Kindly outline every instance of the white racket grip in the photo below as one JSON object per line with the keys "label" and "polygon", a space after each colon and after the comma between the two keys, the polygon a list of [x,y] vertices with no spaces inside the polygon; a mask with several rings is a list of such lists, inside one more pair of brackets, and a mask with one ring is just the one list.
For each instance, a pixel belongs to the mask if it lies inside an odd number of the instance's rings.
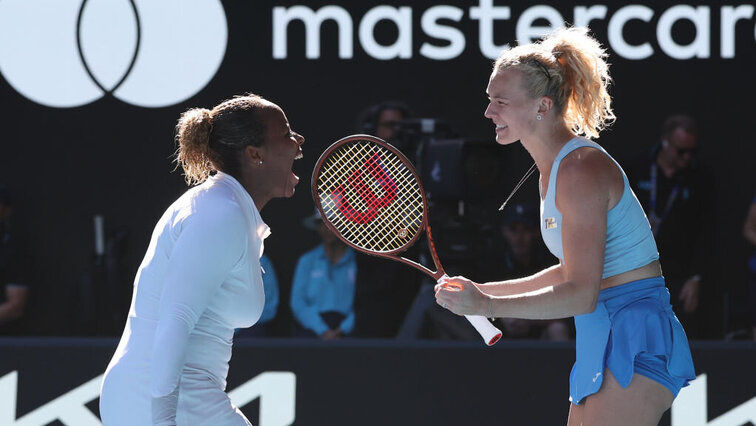
{"label": "white racket grip", "polygon": [[[487,345],[491,346],[500,340],[502,336],[502,332],[496,327],[485,317],[477,315],[465,315],[466,318],[481,336]],[[448,278],[448,275],[444,274],[436,280],[439,281],[444,278]]]}
{"label": "white racket grip", "polygon": [[477,315],[464,315],[467,319],[479,333],[487,345],[491,346],[497,342],[502,336],[502,332],[496,327],[485,317]]}

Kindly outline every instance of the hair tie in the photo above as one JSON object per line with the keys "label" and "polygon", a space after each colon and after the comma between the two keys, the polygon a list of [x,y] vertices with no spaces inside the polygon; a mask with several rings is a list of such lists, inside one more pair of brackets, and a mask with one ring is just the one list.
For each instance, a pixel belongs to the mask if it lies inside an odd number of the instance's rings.
{"label": "hair tie", "polygon": [[553,52],[553,55],[556,60],[559,64],[564,66],[566,61],[565,60],[563,56],[563,52],[559,51],[555,51],[557,52]]}

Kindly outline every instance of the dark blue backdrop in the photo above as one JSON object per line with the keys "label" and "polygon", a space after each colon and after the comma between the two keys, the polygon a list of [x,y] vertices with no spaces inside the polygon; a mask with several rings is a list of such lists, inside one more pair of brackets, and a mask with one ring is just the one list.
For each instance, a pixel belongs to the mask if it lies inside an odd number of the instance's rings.
{"label": "dark blue backdrop", "polygon": [[[232,95],[252,90],[283,106],[293,127],[306,136],[305,158],[294,166],[302,180],[294,199],[272,201],[262,213],[273,232],[265,248],[275,263],[282,287],[282,319],[286,323],[288,288],[297,256],[314,245],[317,237],[299,224],[313,209],[308,188],[311,169],[320,152],[338,138],[354,132],[358,111],[378,101],[397,98],[410,104],[416,116],[443,119],[466,139],[493,143],[493,125],[482,116],[486,103],[484,90],[492,63],[479,50],[480,20],[471,18],[471,4],[456,1],[449,4],[463,13],[458,20],[442,19],[436,23],[458,29],[467,46],[453,59],[435,60],[421,54],[424,43],[442,47],[449,43],[428,34],[421,19],[436,3],[424,0],[408,4],[395,1],[306,2],[314,12],[327,5],[345,11],[353,23],[353,57],[340,59],[338,43],[339,28],[332,20],[322,24],[320,58],[305,58],[305,26],[296,20],[288,26],[287,58],[273,58],[273,8],[296,6],[299,2],[262,0],[251,2],[223,1],[228,33],[226,53],[214,77],[198,93],[174,105],[145,109],[108,94],[86,105],[68,108],[47,107],[28,99],[0,76],[0,179],[15,195],[14,229],[35,259],[28,281],[35,287],[26,331],[33,334],[111,334],[120,330],[130,296],[131,281],[147,245],[152,228],[164,209],[186,188],[179,173],[172,172],[173,128],[180,113],[190,106],[210,107]],[[615,84],[612,90],[618,121],[599,141],[621,161],[655,144],[660,124],[669,113],[688,112],[700,120],[701,157],[716,173],[718,195],[716,227],[719,281],[711,284],[707,302],[720,310],[725,290],[741,291],[745,246],[740,235],[744,216],[753,194],[755,147],[751,100],[755,92],[754,7],[745,4],[745,17],[734,24],[734,58],[721,58],[723,6],[716,2],[696,2],[710,17],[702,27],[682,18],[671,26],[672,38],[683,47],[706,31],[710,34],[708,58],[675,59],[662,48],[657,32],[673,8],[648,1],[641,5],[652,12],[648,20],[630,19],[620,32],[629,45],[648,43],[653,53],[646,59],[628,59],[609,44],[610,24],[630,8],[623,2],[604,2],[606,18],[592,21],[590,27],[609,50]],[[368,54],[360,37],[360,26],[369,10],[381,5],[411,8],[411,57],[382,60]],[[93,214],[103,214],[109,237],[122,236],[116,265],[98,275],[93,263]],[[507,7],[511,18],[494,21],[493,43],[514,42],[524,13],[551,11],[519,0],[494,6]],[[521,147],[500,148],[508,160],[502,173],[513,178],[490,197],[497,202],[507,193],[520,173],[529,166]],[[395,25],[385,20],[375,24],[374,40],[385,46],[393,44],[400,33]],[[90,302],[103,306],[112,323],[91,324]],[[576,10],[562,2],[551,6],[564,20],[573,21]],[[10,13],[17,2],[3,2],[0,13]],[[93,291],[107,285],[112,290],[106,297]],[[141,47],[146,49],[150,35],[145,28]],[[533,182],[519,196],[535,194]],[[0,42],[12,47],[13,39],[6,34]],[[136,1],[136,10],[144,10],[146,3]],[[546,19],[537,19],[534,24],[546,25]],[[180,72],[192,73],[190,66]]]}

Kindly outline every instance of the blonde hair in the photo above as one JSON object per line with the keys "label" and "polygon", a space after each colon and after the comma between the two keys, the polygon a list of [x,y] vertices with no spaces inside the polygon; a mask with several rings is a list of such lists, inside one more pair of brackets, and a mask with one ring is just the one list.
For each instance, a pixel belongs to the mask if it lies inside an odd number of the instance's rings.
{"label": "blonde hair", "polygon": [[608,87],[612,81],[608,71],[607,54],[599,42],[588,34],[588,29],[584,27],[558,28],[539,42],[518,46],[503,52],[493,65],[496,73],[506,69],[514,69],[521,72],[525,90],[530,97],[548,96],[552,98],[555,107],[571,130],[576,134],[594,138],[616,119],[611,106],[611,98],[608,92]]}
{"label": "blonde hair", "polygon": [[222,171],[238,178],[240,170],[239,154],[247,145],[260,146],[264,143],[266,131],[265,124],[261,113],[263,109],[272,105],[262,97],[252,94],[236,96],[221,103],[211,110],[203,108],[192,108],[181,114],[176,127],[176,142],[178,146],[175,156],[176,167],[182,167],[187,185],[194,185],[204,182],[214,171]]}
{"label": "blonde hair", "polygon": [[175,162],[182,167],[187,184],[192,185],[203,182],[217,168],[213,163],[213,155],[209,145],[210,134],[212,130],[212,112],[204,108],[193,108],[182,114],[177,125],[176,134],[176,140],[179,146],[175,158]]}

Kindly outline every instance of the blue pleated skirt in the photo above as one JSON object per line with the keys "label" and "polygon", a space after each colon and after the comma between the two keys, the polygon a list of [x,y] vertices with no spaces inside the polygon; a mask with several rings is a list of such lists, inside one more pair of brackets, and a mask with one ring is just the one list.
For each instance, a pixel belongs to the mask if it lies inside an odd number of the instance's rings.
{"label": "blue pleated skirt", "polygon": [[686,334],[671,307],[669,294],[662,276],[635,281],[600,291],[595,312],[575,317],[576,335],[576,361],[570,374],[570,401],[575,404],[581,403],[585,397],[598,392],[603,381],[604,370],[608,368],[621,386],[628,387],[634,373],[648,377],[664,385],[675,395],[696,376]]}

